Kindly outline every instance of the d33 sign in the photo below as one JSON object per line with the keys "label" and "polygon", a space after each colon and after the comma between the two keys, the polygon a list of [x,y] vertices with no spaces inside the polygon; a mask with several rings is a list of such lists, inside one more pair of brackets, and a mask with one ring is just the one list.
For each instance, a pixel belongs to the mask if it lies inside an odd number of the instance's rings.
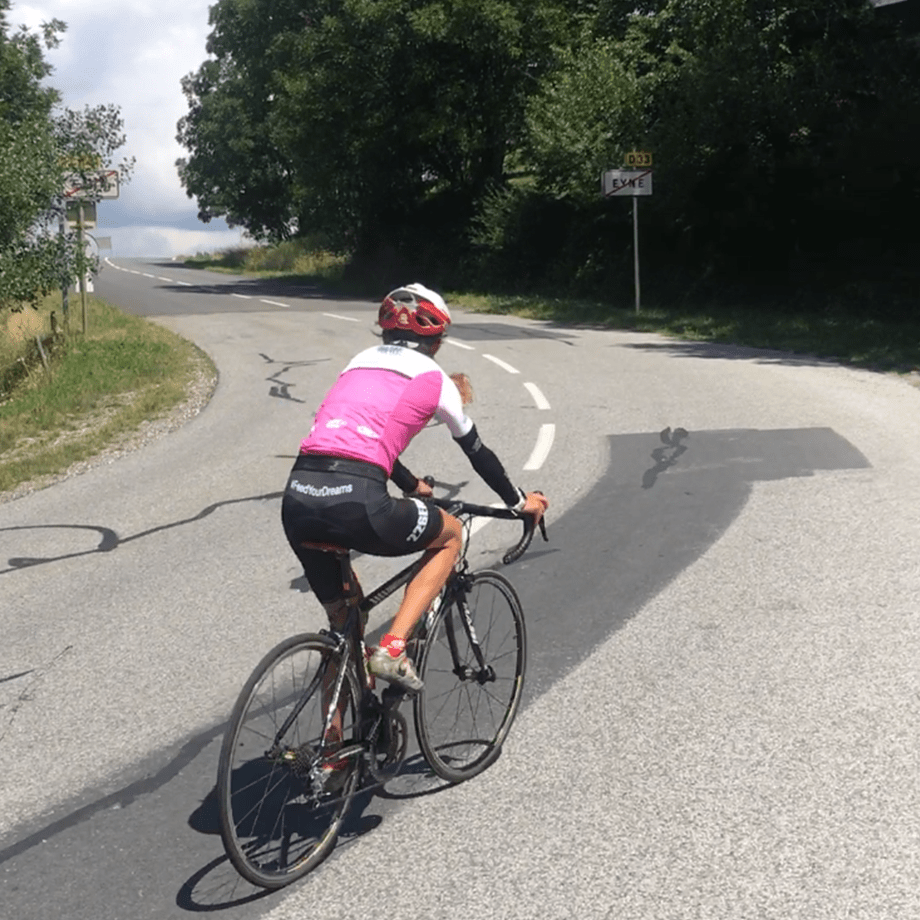
{"label": "d33 sign", "polygon": [[629,167],[650,167],[653,165],[651,152],[643,151],[632,151],[625,154],[625,165]]}

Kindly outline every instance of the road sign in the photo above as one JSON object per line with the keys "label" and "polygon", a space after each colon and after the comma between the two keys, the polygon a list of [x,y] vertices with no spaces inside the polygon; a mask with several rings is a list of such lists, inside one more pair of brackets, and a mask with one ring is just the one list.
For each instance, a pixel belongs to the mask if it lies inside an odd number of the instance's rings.
{"label": "road sign", "polygon": [[[642,170],[609,170],[604,172],[601,177],[602,194],[606,197],[631,197],[633,202],[632,208],[633,212],[634,283],[636,314],[640,311],[641,294],[640,279],[639,248],[638,215],[638,197],[652,195],[652,169]],[[632,152],[626,156],[648,156],[648,162],[651,163],[651,155],[640,152]]]}
{"label": "road sign", "polygon": [[652,194],[652,170],[608,170],[602,174],[602,190],[605,197],[618,196],[648,196]]}
{"label": "road sign", "polygon": [[632,151],[625,154],[624,162],[627,167],[639,167],[650,168],[652,165],[652,156],[651,152],[643,151]]}
{"label": "road sign", "polygon": [[95,227],[97,220],[97,210],[95,202],[86,201],[82,199],[68,200],[66,203],[66,214],[68,225],[72,230],[81,224],[86,228],[90,228]]}
{"label": "road sign", "polygon": [[119,174],[117,170],[100,170],[83,174],[73,173],[65,175],[65,181],[64,194],[65,198],[73,200],[88,199],[115,199],[119,197]]}

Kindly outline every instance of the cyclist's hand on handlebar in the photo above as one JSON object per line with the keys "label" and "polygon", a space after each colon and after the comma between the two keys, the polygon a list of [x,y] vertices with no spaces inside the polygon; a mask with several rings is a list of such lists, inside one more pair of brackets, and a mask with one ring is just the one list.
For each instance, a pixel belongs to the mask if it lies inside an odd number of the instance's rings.
{"label": "cyclist's hand on handlebar", "polygon": [[525,503],[522,512],[528,514],[533,515],[535,519],[535,524],[539,523],[549,505],[548,499],[540,492],[530,492],[526,494]]}
{"label": "cyclist's hand on handlebar", "polygon": [[424,479],[420,478],[414,491],[406,494],[408,496],[422,498],[431,498],[433,495],[433,490],[431,485]]}

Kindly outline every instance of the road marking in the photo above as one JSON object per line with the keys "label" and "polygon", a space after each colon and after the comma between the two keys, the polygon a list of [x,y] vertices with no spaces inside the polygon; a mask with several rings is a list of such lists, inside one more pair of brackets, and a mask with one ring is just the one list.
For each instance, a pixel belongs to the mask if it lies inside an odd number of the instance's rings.
{"label": "road marking", "polygon": [[193,285],[189,282],[182,281],[180,280],[181,281],[176,281],[175,283],[182,286],[191,286]]}
{"label": "road marking", "polygon": [[157,276],[157,280],[161,280],[166,282],[173,283],[173,279],[161,276]]}
{"label": "road marking", "polygon": [[[493,521],[496,518],[484,517],[477,517],[472,522],[469,529],[469,537],[471,537]],[[490,503],[489,507],[496,508],[503,508],[507,507],[503,503],[496,502]]]}
{"label": "road marking", "polygon": [[446,343],[455,347],[466,350],[475,350],[474,347],[461,342],[456,341],[449,338],[442,340]]}
{"label": "road marking", "polygon": [[511,374],[517,374],[521,373],[517,369],[498,358],[488,354],[483,354],[483,357],[491,361]]}
{"label": "road marking", "polygon": [[270,305],[286,308],[290,308],[291,307],[287,304],[266,299],[260,299],[260,302]]}
{"label": "road marking", "polygon": [[331,318],[352,322],[360,322],[361,320],[354,318],[331,313],[324,313],[321,315]]}
{"label": "road marking", "polygon": [[155,279],[155,276],[151,274],[147,273],[141,273],[143,276],[148,278]]}
{"label": "road marking", "polygon": [[244,295],[237,293],[232,293],[231,296],[234,297],[241,299],[252,299],[250,295]]}
{"label": "road marking", "polygon": [[551,449],[554,440],[555,430],[555,425],[551,423],[541,425],[532,454],[523,468],[526,471],[535,471],[540,469],[545,461]]}
{"label": "road marking", "polygon": [[525,388],[529,391],[535,402],[538,409],[541,410],[549,410],[551,407],[549,402],[537,386],[536,384],[528,382],[523,384]]}

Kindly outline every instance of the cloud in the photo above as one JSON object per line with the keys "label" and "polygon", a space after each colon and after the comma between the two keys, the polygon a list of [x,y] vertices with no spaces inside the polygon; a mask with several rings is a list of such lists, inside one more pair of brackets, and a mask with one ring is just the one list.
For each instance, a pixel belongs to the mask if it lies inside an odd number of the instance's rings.
{"label": "cloud", "polygon": [[[109,233],[122,255],[169,255],[186,253],[192,239],[197,250],[212,251],[239,240],[239,230],[229,230],[224,221],[198,222],[196,202],[187,197],[175,170],[176,159],[187,154],[175,139],[177,121],[188,111],[180,82],[183,76],[198,69],[206,57],[205,44],[208,33],[209,0],[161,0],[155,3],[130,0],[116,4],[99,0],[47,0],[20,4],[14,1],[6,19],[12,29],[23,23],[33,29],[54,17],[68,23],[60,47],[45,54],[54,71],[48,82],[61,93],[64,106],[74,109],[103,104],[117,104],[124,120],[127,143],[118,156],[135,157],[136,165],[131,182],[122,186],[119,199],[99,203],[99,231]],[[146,253],[137,249],[146,241],[157,248]]]}
{"label": "cloud", "polygon": [[106,250],[101,254],[116,257],[147,257],[185,255],[193,255],[200,252],[212,252],[218,249],[252,245],[251,241],[244,240],[239,230],[184,229],[170,226],[141,226],[137,225],[106,228],[101,225],[92,231],[97,240],[107,237],[111,239],[111,251]]}

